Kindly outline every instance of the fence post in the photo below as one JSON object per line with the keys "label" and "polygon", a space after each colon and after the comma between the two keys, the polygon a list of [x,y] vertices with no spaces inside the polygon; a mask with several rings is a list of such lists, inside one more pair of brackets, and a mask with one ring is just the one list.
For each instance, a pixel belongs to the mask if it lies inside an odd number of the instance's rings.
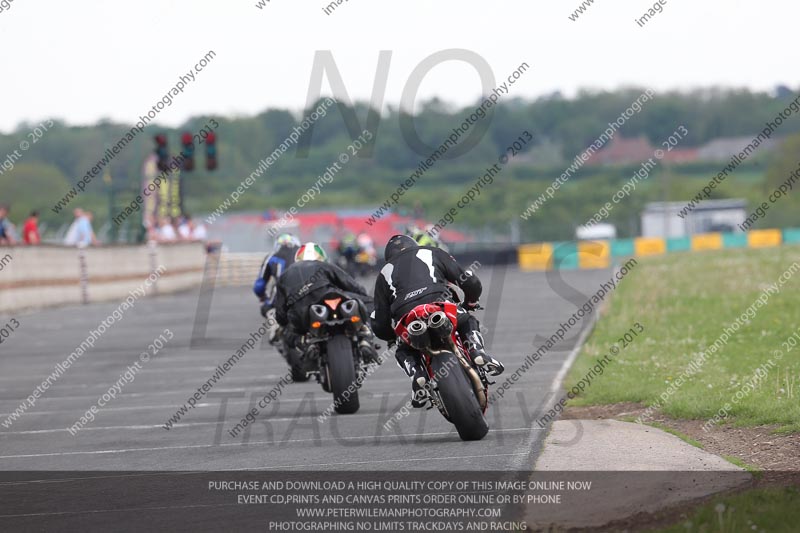
{"label": "fence post", "polygon": [[89,283],[87,259],[86,258],[86,252],[87,244],[83,243],[79,243],[78,246],[79,274],[81,297],[81,302],[85,305],[89,304],[88,283]]}
{"label": "fence post", "polygon": [[[149,240],[147,244],[148,248],[148,254],[149,258],[150,270],[151,274],[158,269],[158,255],[157,242],[154,240]],[[153,283],[153,295],[158,295],[158,278]]]}

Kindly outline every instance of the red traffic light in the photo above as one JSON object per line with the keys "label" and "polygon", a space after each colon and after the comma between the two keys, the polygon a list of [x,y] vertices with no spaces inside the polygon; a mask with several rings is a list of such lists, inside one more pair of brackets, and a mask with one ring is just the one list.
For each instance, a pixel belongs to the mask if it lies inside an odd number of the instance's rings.
{"label": "red traffic light", "polygon": [[215,143],[216,139],[215,133],[211,132],[209,132],[206,138],[206,141],[211,144]]}
{"label": "red traffic light", "polygon": [[155,134],[155,139],[156,143],[160,146],[166,146],[167,144],[167,140],[166,135],[162,134],[157,134],[156,136]]}
{"label": "red traffic light", "polygon": [[193,136],[190,132],[186,132],[182,134],[181,141],[183,145],[188,145],[193,143]]}

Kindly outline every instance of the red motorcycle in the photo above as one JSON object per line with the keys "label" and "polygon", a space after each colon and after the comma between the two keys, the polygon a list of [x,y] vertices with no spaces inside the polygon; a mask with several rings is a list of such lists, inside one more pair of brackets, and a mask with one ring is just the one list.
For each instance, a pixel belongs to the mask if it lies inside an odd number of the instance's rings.
{"label": "red motorcycle", "polygon": [[444,417],[455,426],[462,440],[480,440],[487,434],[489,427],[484,415],[488,405],[488,388],[490,384],[483,369],[473,363],[456,330],[458,306],[451,302],[437,302],[417,306],[401,319],[395,330],[401,342],[405,342],[420,352],[429,377],[424,389],[432,403],[431,407],[436,406]]}

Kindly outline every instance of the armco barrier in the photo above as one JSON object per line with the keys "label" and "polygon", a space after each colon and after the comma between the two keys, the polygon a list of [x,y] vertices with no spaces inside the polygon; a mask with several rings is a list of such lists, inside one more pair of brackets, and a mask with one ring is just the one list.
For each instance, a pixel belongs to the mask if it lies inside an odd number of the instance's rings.
{"label": "armco barrier", "polygon": [[557,269],[577,269],[606,268],[610,266],[615,258],[630,257],[643,257],[683,251],[700,251],[739,248],[761,248],[800,243],[800,228],[790,228],[782,230],[776,229],[755,230],[745,233],[711,233],[694,235],[690,237],[666,238],[645,238],[568,242],[540,243],[522,245],[517,248],[517,259],[521,270],[538,271]]}
{"label": "armco barrier", "polygon": [[142,284],[158,267],[164,267],[150,293],[168,293],[189,289],[200,285],[206,257],[206,247],[201,243],[177,243],[157,245],[92,247],[82,249],[50,245],[9,247],[0,247],[0,258],[9,257],[0,271],[0,312],[5,312],[67,304],[106,301],[122,298]]}
{"label": "armco barrier", "polygon": [[266,254],[262,253],[222,252],[219,256],[219,261],[216,267],[216,279],[215,286],[251,286],[256,279]]}
{"label": "armco barrier", "polygon": [[466,246],[454,247],[450,252],[457,261],[464,266],[472,264],[476,262],[485,266],[494,265],[494,266],[514,264],[517,262],[517,249],[514,245],[506,244],[493,245],[491,244],[471,244]]}
{"label": "armco barrier", "polygon": [[[216,279],[215,286],[251,286],[255,280],[266,254],[262,252],[249,253],[245,252],[220,252],[216,269]],[[509,244],[499,246],[477,246],[461,247],[451,252],[463,267],[478,262],[481,266],[514,264],[517,260],[517,249]],[[383,263],[379,261],[379,268]]]}

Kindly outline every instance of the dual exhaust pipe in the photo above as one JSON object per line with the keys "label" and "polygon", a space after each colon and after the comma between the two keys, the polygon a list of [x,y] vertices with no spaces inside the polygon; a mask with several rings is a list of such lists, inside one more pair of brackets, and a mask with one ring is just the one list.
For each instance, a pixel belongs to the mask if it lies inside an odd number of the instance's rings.
{"label": "dual exhaust pipe", "polygon": [[409,344],[413,347],[419,349],[430,347],[433,340],[439,344],[446,344],[452,332],[453,326],[451,321],[443,311],[438,311],[428,316],[426,321],[419,319],[412,321],[407,327]]}

